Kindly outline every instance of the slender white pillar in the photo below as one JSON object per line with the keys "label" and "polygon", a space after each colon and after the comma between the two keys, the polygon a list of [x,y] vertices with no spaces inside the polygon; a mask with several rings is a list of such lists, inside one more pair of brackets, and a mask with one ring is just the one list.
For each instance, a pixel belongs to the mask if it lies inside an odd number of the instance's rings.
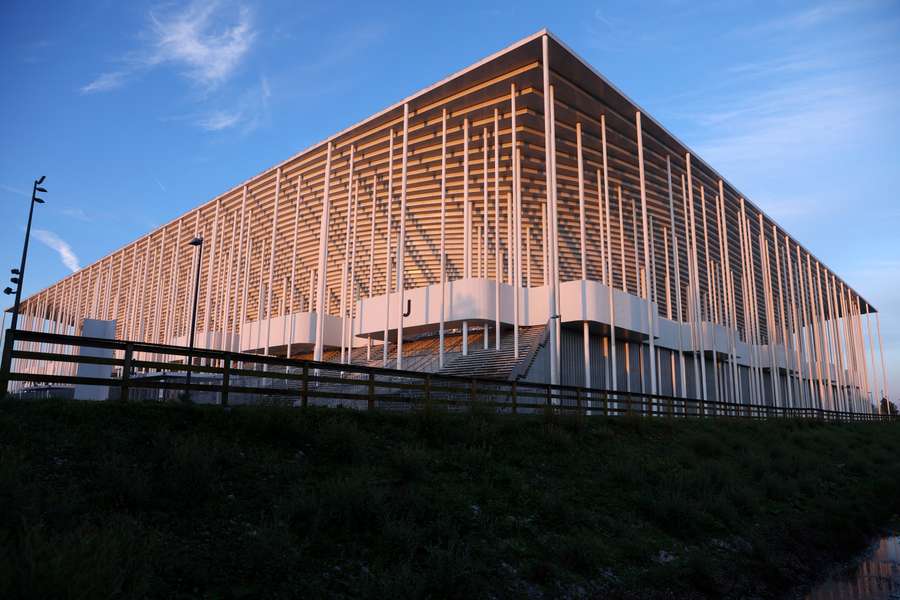
{"label": "slender white pillar", "polygon": [[401,180],[400,235],[398,243],[398,265],[397,269],[399,302],[398,311],[397,352],[397,369],[402,369],[403,323],[405,307],[405,267],[404,263],[405,257],[407,209],[407,174],[408,150],[409,107],[407,102],[404,106],[403,129],[403,138],[401,172]]}
{"label": "slender white pillar", "polygon": [[441,158],[440,210],[440,248],[439,252],[440,270],[440,300],[439,323],[439,368],[443,370],[444,364],[445,342],[445,325],[446,279],[446,251],[445,247],[446,235],[446,161],[447,139],[447,110],[445,107],[442,111]]}
{"label": "slender white pillar", "polygon": [[383,367],[388,367],[389,351],[390,301],[392,286],[392,232],[393,226],[392,222],[394,165],[394,130],[391,128],[389,136],[388,185],[387,218],[386,244],[385,259],[385,296],[386,300],[385,315],[385,322],[383,336]]}
{"label": "slender white pillar", "polygon": [[[547,203],[551,237],[548,249],[552,257],[555,234],[552,230],[556,222],[555,217],[556,208],[554,199],[555,195],[554,159],[553,161],[554,145],[552,139],[552,123],[551,119],[552,101],[550,81],[549,52],[549,45],[548,36],[544,35],[542,39],[542,59],[544,118],[545,158],[545,179]],[[557,358],[558,339],[557,334],[557,324],[558,320],[556,296],[557,274],[553,266],[554,260],[550,260],[549,278],[549,298],[550,326],[549,339],[550,373],[551,384],[559,384],[559,366]]]}
{"label": "slender white pillar", "polygon": [[[274,286],[274,277],[276,258],[275,251],[276,247],[280,194],[282,175],[282,170],[280,166],[276,172],[276,180],[272,226],[270,236],[270,247],[269,268],[267,288],[267,298],[265,306],[266,332],[266,338],[264,354],[268,356],[269,352],[271,335],[271,324],[272,316],[270,313],[272,302],[272,297]],[[214,241],[217,238],[214,232]],[[264,318],[261,314],[260,319]]]}
{"label": "slender white pillar", "polygon": [[327,272],[328,247],[327,242],[329,231],[330,205],[330,186],[333,143],[329,141],[326,152],[326,161],[324,173],[322,214],[320,219],[319,248],[317,275],[317,295],[316,324],[314,352],[314,361],[321,361],[323,356],[325,317],[327,306],[325,295]]}
{"label": "slender white pillar", "polygon": [[[641,114],[638,110],[635,115],[637,138],[639,169],[639,178],[642,210],[643,248],[646,276],[649,277],[652,269],[650,261],[650,234],[648,224],[648,213],[646,191],[641,122]],[[647,312],[649,333],[651,394],[657,395],[657,388],[655,350],[655,309],[653,305],[656,299],[652,295],[649,284],[645,290],[645,298],[647,302]]]}
{"label": "slender white pillar", "polygon": [[618,390],[617,362],[616,325],[616,316],[613,290],[614,284],[611,227],[609,183],[609,173],[605,114],[601,114],[600,119],[602,154],[603,182],[603,195],[605,199],[605,235],[608,281],[607,285],[608,301],[610,313],[610,348],[609,353],[611,369],[611,389]]}
{"label": "slender white pillar", "polygon": [[[374,265],[375,243],[375,230],[377,197],[377,176],[373,174],[370,190],[371,194],[370,235],[368,275],[367,296],[370,298],[374,296]],[[368,335],[367,342],[367,361],[371,361],[372,337]]]}
{"label": "slender white pillar", "polygon": [[[668,194],[671,241],[674,259],[674,265],[676,316],[675,320],[678,325],[678,358],[680,373],[680,395],[683,399],[687,396],[686,387],[686,372],[683,348],[683,330],[682,326],[683,320],[681,290],[681,281],[679,251],[679,247],[677,243],[672,180],[670,155],[666,154],[667,180],[667,190]],[[674,388],[673,395],[679,395]]]}
{"label": "slender white pillar", "polygon": [[[885,364],[884,355],[883,344],[880,329],[880,321],[879,314],[876,310],[875,314],[876,324],[876,331],[878,339],[879,350],[882,373],[882,379],[883,387],[881,394],[883,398],[890,400],[889,387]],[[879,406],[880,408],[880,401]]]}
{"label": "slender white pillar", "polygon": [[[486,280],[488,276],[489,230],[488,208],[489,210],[488,195],[489,154],[488,151],[488,130],[485,126],[482,133],[482,144],[483,156],[482,160],[483,176],[483,206],[482,211],[483,223],[482,228],[483,240],[481,243],[481,251],[479,252],[480,276]],[[483,348],[486,349],[489,347],[489,326],[486,320],[482,328]],[[497,283],[497,289],[499,289],[499,280]]]}
{"label": "slender white pillar", "polygon": [[347,294],[349,267],[350,240],[353,218],[352,208],[353,204],[354,166],[355,154],[355,145],[351,145],[350,152],[346,193],[347,209],[346,207],[344,248],[342,258],[342,274],[340,288],[339,313],[341,322],[340,357],[340,363],[346,363],[346,355],[345,348],[347,324],[347,309],[348,303]]}
{"label": "slender white pillar", "polygon": [[494,138],[493,142],[494,184],[494,235],[493,239],[494,243],[495,277],[494,287],[495,291],[495,349],[499,351],[501,346],[500,295],[500,286],[502,281],[500,245],[499,215],[500,211],[499,192],[499,160],[500,144],[499,129],[500,125],[499,110],[494,109]]}
{"label": "slender white pillar", "polygon": [[346,329],[346,343],[347,349],[346,360],[346,364],[352,364],[352,356],[354,336],[353,332],[357,293],[358,287],[356,281],[357,277],[356,266],[356,250],[358,235],[358,223],[359,179],[357,178],[354,185],[353,208],[351,220],[352,224],[352,234],[350,258],[349,264],[348,293],[348,325]]}
{"label": "slender white pillar", "polygon": [[[510,98],[511,140],[511,155],[513,162],[513,195],[515,206],[516,237],[515,248],[515,260],[514,265],[515,277],[510,277],[513,295],[513,334],[514,358],[519,359],[520,294],[521,280],[521,192],[521,157],[518,143],[517,124],[516,89],[515,84],[511,84]],[[499,168],[497,174],[495,195],[499,198]],[[529,266],[528,284],[530,288],[530,244],[527,250],[529,258]],[[499,346],[499,316],[498,318],[498,348]],[[513,251],[508,245],[507,250],[511,255]],[[498,267],[498,287],[500,280]]]}
{"label": "slender white pillar", "polygon": [[[300,209],[300,205],[302,200],[301,189],[302,176],[298,176],[296,182],[297,193],[296,197],[292,241],[290,279],[290,299],[287,310],[290,315],[289,331],[286,337],[286,358],[290,358],[291,354],[294,334],[295,320],[295,315],[297,310],[294,305],[294,301],[296,289],[296,273],[298,232]],[[286,323],[289,319],[284,319]]]}
{"label": "slender white pillar", "polygon": [[701,397],[704,401],[708,399],[707,389],[704,342],[703,341],[702,316],[700,312],[700,302],[699,279],[696,262],[696,255],[697,251],[694,215],[693,187],[692,178],[691,157],[690,153],[686,153],[687,199],[690,211],[691,251],[690,258],[694,275],[693,294],[693,302],[698,332],[697,338],[699,353],[697,360],[699,361],[701,382]]}
{"label": "slender white pillar", "polygon": [[[472,229],[469,194],[469,122],[467,117],[463,122],[463,216],[464,222],[463,233],[464,237],[463,244],[463,249],[464,255],[463,259],[464,273],[463,278],[469,278],[472,276],[471,255],[472,238],[471,233]],[[462,323],[462,356],[468,355],[468,323],[464,320]]]}

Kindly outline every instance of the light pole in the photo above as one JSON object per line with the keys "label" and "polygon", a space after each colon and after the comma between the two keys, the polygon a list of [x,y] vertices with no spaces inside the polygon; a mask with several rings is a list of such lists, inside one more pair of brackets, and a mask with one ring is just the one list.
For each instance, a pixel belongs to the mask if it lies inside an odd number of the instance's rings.
{"label": "light pole", "polygon": [[190,398],[191,371],[193,355],[197,309],[199,289],[200,271],[202,262],[203,238],[199,236],[192,239],[188,244],[198,248],[196,263],[192,311],[189,340],[188,365],[186,380],[187,387],[185,391],[185,400]]}
{"label": "light pole", "polygon": [[[42,176],[34,181],[21,261],[19,269],[12,269],[11,283],[15,284],[15,290],[9,287],[4,288],[4,294],[9,295],[15,293],[15,298],[10,328],[10,333],[15,332],[17,327],[21,298],[21,293],[23,285],[33,214],[35,204],[43,204],[45,200],[36,196],[38,192],[48,192],[41,186],[46,176]],[[5,393],[7,377],[11,366],[11,359],[4,353],[2,364],[0,368],[0,375],[3,385],[0,389],[0,393]]]}
{"label": "light pole", "polygon": [[[16,330],[21,299],[22,284],[23,284],[26,267],[26,262],[30,236],[34,208],[35,204],[43,204],[45,200],[36,196],[38,192],[47,192],[46,188],[40,187],[46,176],[42,176],[34,181],[29,213],[26,230],[20,268],[11,270],[13,277],[9,280],[16,285],[14,308],[10,328],[11,332]],[[3,292],[9,294],[13,293],[12,289],[8,287]]]}

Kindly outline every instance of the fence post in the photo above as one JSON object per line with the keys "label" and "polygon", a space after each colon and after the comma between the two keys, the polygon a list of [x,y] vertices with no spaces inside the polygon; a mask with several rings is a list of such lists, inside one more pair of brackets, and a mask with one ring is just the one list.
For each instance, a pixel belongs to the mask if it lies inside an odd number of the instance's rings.
{"label": "fence post", "polygon": [[608,393],[604,393],[603,400],[603,413],[605,417],[609,417],[608,402],[609,397]]}
{"label": "fence post", "polygon": [[223,376],[221,394],[221,405],[226,406],[228,405],[229,390],[230,380],[231,360],[230,356],[226,356],[223,360]]}
{"label": "fence post", "polygon": [[517,415],[517,383],[514,379],[511,384],[512,408],[512,413]]}
{"label": "fence post", "polygon": [[129,401],[129,385],[131,373],[133,350],[133,345],[130,343],[126,343],[124,354],[122,376],[121,382],[120,397],[120,401]]}
{"label": "fence post", "polygon": [[368,387],[367,410],[371,411],[374,409],[375,389],[375,377],[374,372],[369,371],[368,376]]}
{"label": "fence post", "polygon": [[477,398],[477,393],[476,389],[477,381],[474,377],[473,379],[472,377],[470,385],[470,409],[474,409]]}
{"label": "fence post", "polygon": [[431,401],[431,374],[427,373],[425,376],[425,401],[426,405],[430,407]]}
{"label": "fence post", "polygon": [[5,396],[8,392],[9,378],[11,370],[12,353],[15,340],[15,336],[16,332],[8,330],[4,341],[4,345],[2,353],[2,362],[0,362],[0,397]]}
{"label": "fence post", "polygon": [[550,384],[547,384],[546,391],[547,389],[546,399],[547,407],[551,407],[552,406],[551,395],[551,389],[552,389]]}
{"label": "fence post", "polygon": [[576,407],[578,416],[581,416],[582,412],[582,394],[580,388],[576,388]]}
{"label": "fence post", "polygon": [[309,369],[308,364],[304,363],[302,373],[301,402],[301,407],[305,409],[308,405],[308,395],[309,373]]}

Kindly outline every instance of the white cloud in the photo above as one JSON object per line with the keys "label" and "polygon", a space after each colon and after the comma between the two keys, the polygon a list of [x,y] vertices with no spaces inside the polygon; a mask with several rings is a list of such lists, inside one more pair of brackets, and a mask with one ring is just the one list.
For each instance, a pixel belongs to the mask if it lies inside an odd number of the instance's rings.
{"label": "white cloud", "polygon": [[230,128],[238,124],[242,118],[240,112],[230,112],[222,110],[217,110],[200,118],[197,122],[197,126],[208,131],[219,131]]}
{"label": "white cloud", "polygon": [[766,21],[760,24],[746,28],[737,33],[742,36],[753,37],[770,34],[791,33],[819,26],[832,20],[867,7],[873,3],[859,0],[843,0],[820,4],[801,11]]}
{"label": "white cloud", "polygon": [[127,71],[116,71],[102,74],[92,81],[79,89],[82,94],[89,94],[114,90],[124,85],[127,75]]}
{"label": "white cloud", "polygon": [[42,243],[57,252],[63,264],[74,273],[81,269],[78,258],[75,254],[70,245],[56,234],[47,230],[35,229],[34,232],[36,238]]}
{"label": "white cloud", "polygon": [[30,197],[30,193],[15,187],[6,185],[4,184],[0,184],[0,190],[12,194],[25,197]]}
{"label": "white cloud", "polygon": [[180,11],[152,12],[148,15],[150,26],[144,36],[148,41],[148,46],[127,54],[124,68],[102,74],[79,89],[84,94],[106,92],[122,87],[130,77],[142,71],[167,65],[182,69],[183,74],[193,83],[206,90],[214,89],[230,78],[251,49],[256,33],[252,26],[251,12],[245,7],[239,7],[235,13],[227,11],[219,0],[197,0]]}
{"label": "white cloud", "polygon": [[59,211],[65,216],[86,222],[91,222],[95,219],[82,209],[80,208],[63,208]]}
{"label": "white cloud", "polygon": [[188,68],[185,73],[194,82],[205,87],[214,87],[222,83],[233,73],[250,49],[256,34],[251,26],[250,11],[245,7],[240,8],[235,22],[225,24],[220,12],[221,4],[216,1],[194,2],[182,12],[167,15],[151,14],[153,49],[147,63],[153,65],[171,63]]}
{"label": "white cloud", "polygon": [[269,117],[269,103],[272,93],[267,79],[262,77],[258,85],[247,90],[239,97],[232,108],[212,110],[192,119],[196,126],[205,130],[215,132],[240,127],[243,133],[249,133],[261,125]]}

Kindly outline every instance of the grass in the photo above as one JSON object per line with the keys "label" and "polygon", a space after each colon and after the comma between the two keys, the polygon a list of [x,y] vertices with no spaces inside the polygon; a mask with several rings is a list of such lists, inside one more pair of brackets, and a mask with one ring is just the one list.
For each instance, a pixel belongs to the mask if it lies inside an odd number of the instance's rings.
{"label": "grass", "polygon": [[793,585],[816,578],[825,562],[848,557],[900,511],[900,424],[835,425],[809,421],[670,421],[662,419],[567,419],[551,415],[510,417],[481,412],[452,415],[429,409],[416,413],[362,413],[337,409],[239,408],[226,412],[216,407],[43,401],[0,404],[0,598],[238,598],[339,597],[354,598],[687,597],[779,597]]}

